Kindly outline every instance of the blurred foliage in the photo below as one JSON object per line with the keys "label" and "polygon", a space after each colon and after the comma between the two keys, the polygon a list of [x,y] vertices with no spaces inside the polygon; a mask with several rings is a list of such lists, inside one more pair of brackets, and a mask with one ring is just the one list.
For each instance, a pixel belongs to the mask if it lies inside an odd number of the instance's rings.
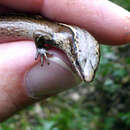
{"label": "blurred foliage", "polygon": [[109,0],[117,4],[130,11],[130,0]]}
{"label": "blurred foliage", "polygon": [[[62,93],[55,97],[49,99],[45,102],[41,102],[29,107],[3,123],[0,124],[0,130],[130,130],[130,45],[114,47],[107,46],[101,45],[101,58],[99,67],[95,79],[92,83],[74,88]],[[120,5],[129,10],[130,10],[130,0],[111,0]]]}

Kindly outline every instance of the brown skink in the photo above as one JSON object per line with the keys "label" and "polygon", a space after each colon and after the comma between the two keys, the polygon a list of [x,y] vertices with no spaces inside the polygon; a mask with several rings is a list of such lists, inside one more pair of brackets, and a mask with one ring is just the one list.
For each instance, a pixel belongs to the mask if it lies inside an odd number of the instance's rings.
{"label": "brown skink", "polygon": [[63,50],[72,64],[80,78],[85,81],[88,82],[92,80],[94,76],[94,74],[99,62],[99,44],[91,34],[85,30],[80,28],[76,26],[73,26],[60,23],[53,22],[42,17],[43,16],[35,15],[15,14],[3,14],[5,15],[0,15],[0,41],[17,40],[22,40],[26,39],[30,40],[34,40],[37,49],[36,60],[40,55],[41,59],[41,65],[43,65],[43,57],[45,57],[46,58],[49,54],[48,49],[52,46],[53,46],[62,50]]}

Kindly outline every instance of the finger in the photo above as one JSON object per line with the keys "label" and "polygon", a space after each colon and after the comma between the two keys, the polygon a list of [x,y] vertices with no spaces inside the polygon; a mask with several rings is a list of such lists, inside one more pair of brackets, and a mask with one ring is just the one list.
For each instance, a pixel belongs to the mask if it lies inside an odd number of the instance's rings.
{"label": "finger", "polygon": [[66,23],[75,24],[85,28],[95,36],[100,42],[108,44],[121,44],[125,43],[130,42],[130,13],[122,8],[114,4],[109,1],[105,0],[64,0],[60,1],[56,0],[44,0],[44,5],[42,10],[44,15],[53,19],[60,21],[62,21]]}
{"label": "finger", "polygon": [[11,8],[24,11],[33,12],[37,13],[38,12],[39,13],[42,7],[40,6],[42,6],[42,2],[44,1],[40,0],[21,0],[23,1],[19,0],[0,0],[0,4]]}
{"label": "finger", "polygon": [[[68,70],[63,66],[53,61],[57,61],[55,60],[49,60],[50,64],[44,63],[44,65],[42,68],[40,65],[41,64],[34,60],[35,58],[35,53],[36,53],[34,44],[30,41],[25,41],[27,42],[16,42],[0,44],[0,121],[2,121],[7,118],[13,114],[17,111],[26,106],[46,97],[57,93],[66,89],[74,86],[79,83],[78,82],[72,72]],[[70,63],[64,58],[63,60],[64,55],[60,52],[58,52],[58,51],[54,53],[52,49],[51,53],[53,53],[53,57],[58,57],[66,62],[67,66]]]}
{"label": "finger", "polygon": [[[90,32],[101,42],[107,44],[116,44],[114,45],[120,44],[124,44],[128,42],[130,42],[130,13],[124,9],[116,5],[109,1],[105,0],[77,0],[61,0],[63,1],[55,0],[30,0],[26,1],[26,0],[21,1],[21,4],[19,4],[19,1],[15,0],[9,1],[11,0],[2,0],[0,3],[18,9],[18,8],[23,10],[30,11],[30,10],[40,12],[44,15],[52,19],[66,23],[73,24],[80,26],[87,29]],[[34,4],[37,3],[36,5]]]}

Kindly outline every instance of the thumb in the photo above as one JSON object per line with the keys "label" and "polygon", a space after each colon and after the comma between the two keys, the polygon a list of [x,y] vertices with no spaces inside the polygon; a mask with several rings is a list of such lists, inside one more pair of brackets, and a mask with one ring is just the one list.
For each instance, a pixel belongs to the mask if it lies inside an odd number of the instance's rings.
{"label": "thumb", "polygon": [[[39,99],[46,99],[47,97],[69,88],[70,88],[78,84],[79,82],[76,78],[72,73],[71,71],[60,65],[51,60],[49,65],[45,63],[43,67],[40,66],[39,62],[34,60],[35,58],[35,54],[36,50],[33,42],[29,41],[22,41],[20,42],[16,42],[0,44],[0,97],[0,121],[2,121],[6,119],[17,111],[35,102],[39,101]],[[50,51],[55,55],[53,56],[57,57],[60,55],[62,59],[67,63],[65,64],[69,64],[69,63],[65,57],[61,52],[57,51],[58,52]]]}

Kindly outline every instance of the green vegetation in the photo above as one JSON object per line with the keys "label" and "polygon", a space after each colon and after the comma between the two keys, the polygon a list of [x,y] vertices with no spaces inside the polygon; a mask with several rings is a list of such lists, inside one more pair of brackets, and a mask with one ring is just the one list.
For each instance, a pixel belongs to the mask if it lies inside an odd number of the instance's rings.
{"label": "green vegetation", "polygon": [[[94,81],[86,86],[77,87],[62,93],[55,97],[48,99],[46,103],[41,102],[29,107],[24,110],[0,125],[0,130],[130,130],[130,45],[114,47],[101,45],[101,59],[99,68]],[[117,3],[130,10],[130,0],[111,0]]]}

